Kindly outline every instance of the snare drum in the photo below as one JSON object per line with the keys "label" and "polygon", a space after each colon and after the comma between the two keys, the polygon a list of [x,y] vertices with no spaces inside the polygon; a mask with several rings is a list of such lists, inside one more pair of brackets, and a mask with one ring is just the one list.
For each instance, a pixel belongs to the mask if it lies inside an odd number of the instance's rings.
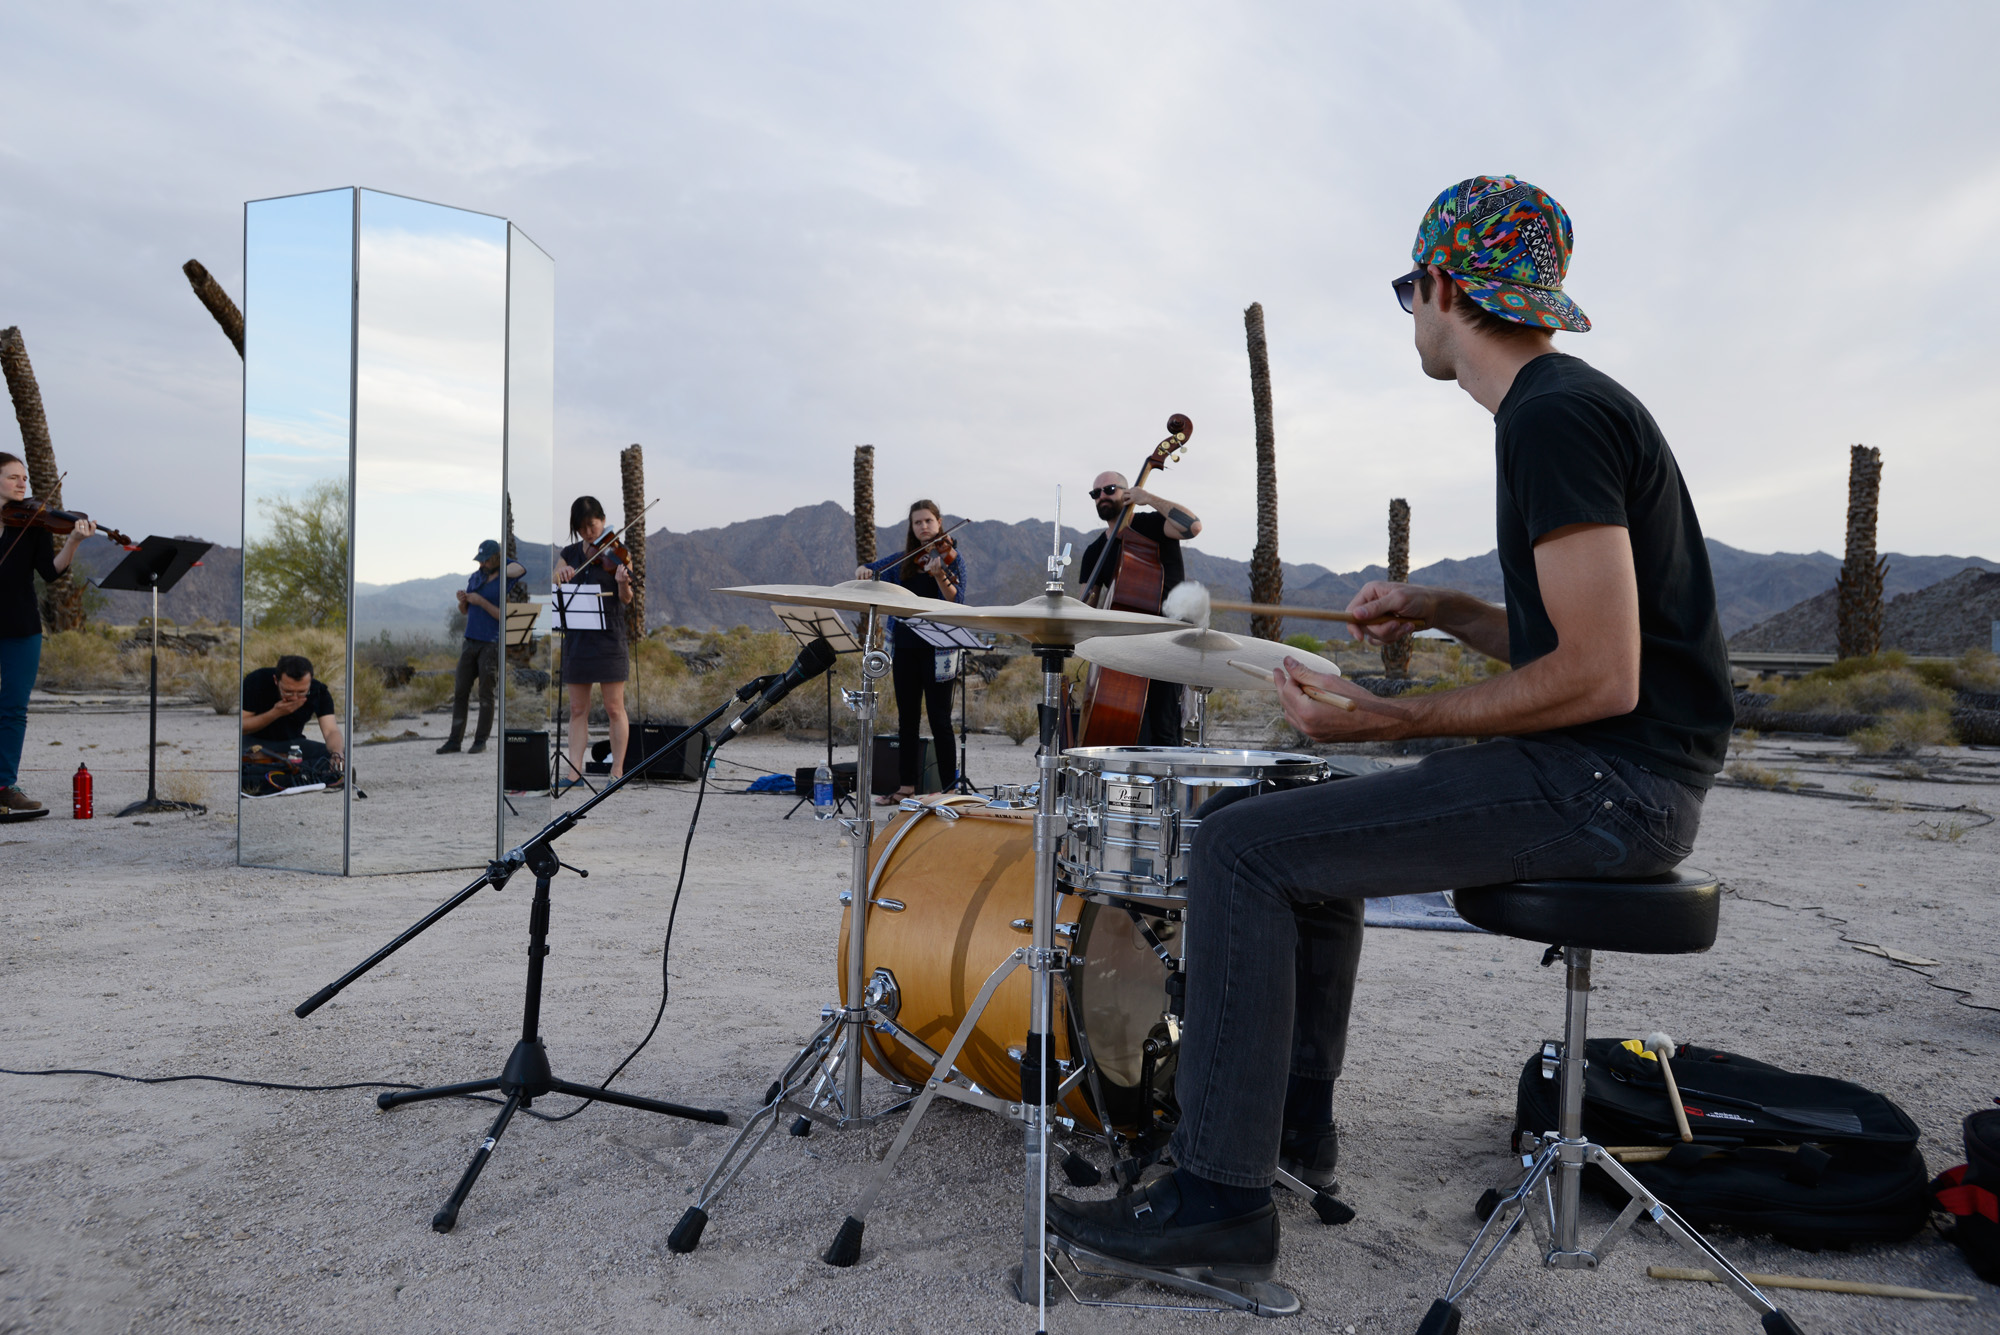
{"label": "snare drum", "polygon": [[1069,828],[1059,852],[1059,880],[1065,890],[1093,899],[1178,907],[1185,902],[1187,866],[1203,802],[1230,790],[1272,791],[1326,780],[1329,764],[1317,757],[1292,753],[1209,748],[1132,746],[1073,749],[1063,755],[1064,794]]}

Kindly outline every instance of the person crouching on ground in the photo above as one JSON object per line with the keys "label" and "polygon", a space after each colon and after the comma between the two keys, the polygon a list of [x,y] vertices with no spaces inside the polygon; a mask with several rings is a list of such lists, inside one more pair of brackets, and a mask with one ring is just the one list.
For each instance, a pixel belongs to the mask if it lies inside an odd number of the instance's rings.
{"label": "person crouching on ground", "polygon": [[[242,687],[242,720],[243,750],[247,756],[259,748],[268,756],[284,758],[296,747],[300,754],[297,782],[323,782],[330,788],[340,787],[345,767],[345,745],[330,690],[314,678],[312,662],[302,655],[284,655],[272,667],[256,669],[245,676]],[[314,741],[304,735],[308,721],[318,724],[323,741]]]}

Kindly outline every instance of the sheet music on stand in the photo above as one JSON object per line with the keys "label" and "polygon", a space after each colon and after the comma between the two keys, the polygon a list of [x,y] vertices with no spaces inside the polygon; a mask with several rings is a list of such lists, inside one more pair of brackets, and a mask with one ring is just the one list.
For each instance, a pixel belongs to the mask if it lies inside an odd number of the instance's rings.
{"label": "sheet music on stand", "polygon": [[963,671],[965,650],[985,650],[991,647],[992,637],[983,637],[968,628],[942,624],[915,618],[903,618],[900,622],[936,651],[935,681],[947,681],[957,679]]}
{"label": "sheet music on stand", "polygon": [[609,629],[604,606],[604,590],[597,584],[555,584],[551,602],[555,612],[555,629],[563,631],[600,631]]}
{"label": "sheet music on stand", "polygon": [[819,638],[825,638],[836,653],[860,653],[863,646],[845,620],[834,610],[787,604],[772,604],[772,610],[784,628],[803,646]]}

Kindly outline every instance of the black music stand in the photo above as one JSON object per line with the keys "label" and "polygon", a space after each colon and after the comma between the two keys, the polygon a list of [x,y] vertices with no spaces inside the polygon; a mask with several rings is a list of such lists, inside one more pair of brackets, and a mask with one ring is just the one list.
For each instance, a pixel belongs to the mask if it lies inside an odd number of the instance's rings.
{"label": "black music stand", "polygon": [[192,539],[170,539],[156,536],[149,536],[96,585],[101,590],[150,592],[152,600],[149,706],[148,797],[116,813],[119,817],[170,811],[206,813],[202,804],[158,799],[156,788],[159,594],[172,589],[211,547],[210,543]]}
{"label": "black music stand", "polygon": [[[837,653],[861,653],[862,645],[844,619],[835,611],[799,605],[774,604],[772,610],[784,628],[803,646],[819,638],[825,638]],[[826,684],[826,763],[830,773],[834,765],[832,670],[824,673]],[[858,815],[862,795],[841,794],[837,780],[835,786],[835,813],[844,810],[852,797]],[[802,794],[782,819],[788,820],[799,808],[812,800],[812,794]]]}
{"label": "black music stand", "polygon": [[991,644],[969,629],[920,619],[905,619],[902,623],[934,650],[940,652],[956,652],[958,656],[955,678],[959,686],[960,723],[957,772],[949,789],[959,793],[978,793],[978,788],[968,778],[968,714],[965,677],[967,661],[966,651],[990,649]]}

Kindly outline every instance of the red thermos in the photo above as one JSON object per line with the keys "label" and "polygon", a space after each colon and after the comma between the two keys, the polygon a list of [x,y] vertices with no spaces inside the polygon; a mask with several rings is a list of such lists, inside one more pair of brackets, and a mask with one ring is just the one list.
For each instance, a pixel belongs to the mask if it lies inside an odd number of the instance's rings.
{"label": "red thermos", "polygon": [[85,765],[80,763],[78,769],[73,777],[73,819],[92,819],[94,814],[93,801],[93,777]]}

